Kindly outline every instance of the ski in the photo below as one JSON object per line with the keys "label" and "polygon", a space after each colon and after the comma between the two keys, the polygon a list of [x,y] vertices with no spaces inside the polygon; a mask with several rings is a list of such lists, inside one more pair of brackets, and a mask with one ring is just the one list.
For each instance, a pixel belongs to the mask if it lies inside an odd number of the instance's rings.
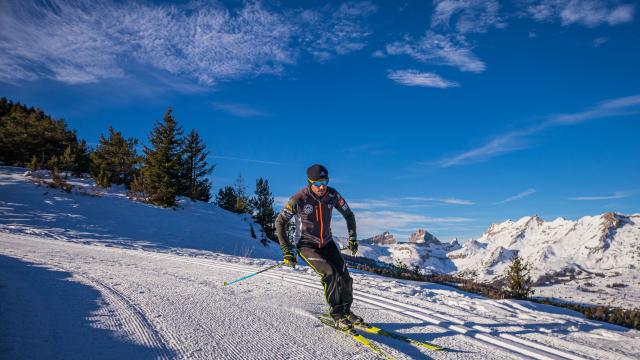
{"label": "ski", "polygon": [[359,324],[355,324],[355,328],[360,329],[366,332],[380,335],[392,338],[406,342],[416,346],[438,351],[445,350],[443,347],[426,342],[417,340],[398,333],[387,331],[377,327],[371,325],[366,323],[361,323]]}
{"label": "ski", "polygon": [[381,357],[387,360],[395,360],[397,359],[385,351],[379,346],[377,344],[361,335],[354,329],[346,330],[342,330],[336,327],[333,320],[327,315],[322,315],[318,317],[321,322],[326,325],[349,336],[351,336],[354,340],[378,354]]}

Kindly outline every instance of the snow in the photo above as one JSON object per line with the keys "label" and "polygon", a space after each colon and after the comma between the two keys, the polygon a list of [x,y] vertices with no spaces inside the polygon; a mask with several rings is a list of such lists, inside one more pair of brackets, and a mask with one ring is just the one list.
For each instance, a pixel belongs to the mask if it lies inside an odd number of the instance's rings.
{"label": "snow", "polygon": [[211,204],[181,199],[178,210],[168,209],[129,200],[122,187],[105,190],[95,186],[90,179],[70,178],[69,183],[75,186],[71,194],[44,186],[34,186],[35,177],[25,176],[25,168],[0,167],[0,231],[29,234],[71,241],[84,242],[100,241],[105,244],[141,248],[185,248],[209,250],[236,255],[276,259],[280,252],[275,243],[270,242],[268,247],[263,246],[259,241],[250,237],[250,226],[254,227],[256,234],[260,235],[261,226],[254,224],[249,215],[239,215],[221,209]]}
{"label": "snow", "polygon": [[630,308],[636,307],[640,300],[640,214],[627,215],[614,213],[607,213],[596,216],[587,216],[575,221],[560,218],[547,222],[537,216],[528,216],[491,225],[480,238],[467,241],[462,247],[455,244],[442,244],[437,242],[382,244],[363,244],[362,256],[393,264],[400,261],[410,266],[418,265],[423,272],[453,274],[469,278],[481,282],[491,282],[503,276],[513,257],[517,254],[532,265],[532,277],[534,281],[541,280],[535,288],[537,295],[563,301]]}
{"label": "snow", "polygon": [[[336,331],[320,324],[315,315],[326,311],[321,285],[315,272],[307,266],[274,269],[227,287],[221,284],[276,263],[268,250],[262,258],[257,246],[248,256],[226,242],[237,242],[243,246],[254,245],[248,233],[248,221],[205,204],[184,204],[186,209],[168,210],[131,202],[116,191],[95,197],[40,187],[29,182],[18,169],[1,168],[0,173],[0,309],[0,351],[3,359],[45,358],[49,359],[124,358],[254,359],[375,359],[374,354]],[[395,280],[354,270],[354,311],[375,325],[449,348],[448,352],[434,352],[395,340],[366,334],[399,359],[429,358],[440,359],[619,359],[640,357],[640,332],[585,319],[578,313],[524,301],[492,300],[437,284]],[[160,226],[162,231],[150,232],[152,226]],[[138,229],[142,221],[146,228]]]}

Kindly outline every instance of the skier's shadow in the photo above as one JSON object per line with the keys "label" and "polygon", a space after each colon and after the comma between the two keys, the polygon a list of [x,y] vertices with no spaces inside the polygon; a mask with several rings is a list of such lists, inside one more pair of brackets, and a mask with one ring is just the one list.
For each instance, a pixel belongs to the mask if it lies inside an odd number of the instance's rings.
{"label": "skier's shadow", "polygon": [[[423,358],[430,359],[429,353],[434,351],[452,353],[474,353],[470,351],[465,351],[447,348],[443,350],[432,350],[425,348],[421,348],[415,345],[410,344],[402,340],[390,338],[386,336],[368,333],[362,331],[358,331],[364,336],[370,339],[381,343],[414,359]],[[398,330],[409,329],[426,325],[421,323],[386,323],[372,322],[371,325],[382,328],[386,330],[395,332],[417,340],[431,343],[441,346],[433,341],[448,336],[460,335],[459,333],[449,330],[439,333],[406,333]]]}
{"label": "skier's shadow", "polygon": [[152,346],[139,344],[112,330],[103,328],[103,324],[96,322],[100,319],[112,315],[99,312],[103,300],[99,292],[93,288],[75,281],[70,281],[71,273],[53,270],[0,254],[0,340],[0,358],[5,359],[153,359],[163,355],[170,357],[176,356],[173,351],[164,347],[160,349]]}

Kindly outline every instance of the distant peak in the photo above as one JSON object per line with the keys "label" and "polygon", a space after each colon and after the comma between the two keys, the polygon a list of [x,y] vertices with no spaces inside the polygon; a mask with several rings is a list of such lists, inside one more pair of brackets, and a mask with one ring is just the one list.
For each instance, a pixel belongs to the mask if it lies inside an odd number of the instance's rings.
{"label": "distant peak", "polygon": [[409,236],[408,243],[412,243],[417,245],[438,244],[442,243],[434,236],[424,229],[420,228]]}

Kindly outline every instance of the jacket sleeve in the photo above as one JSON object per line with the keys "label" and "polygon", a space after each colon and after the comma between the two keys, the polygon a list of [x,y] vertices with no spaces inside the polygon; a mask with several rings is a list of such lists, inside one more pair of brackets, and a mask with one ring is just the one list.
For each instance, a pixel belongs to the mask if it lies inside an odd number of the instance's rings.
{"label": "jacket sleeve", "polygon": [[334,207],[342,214],[346,221],[347,225],[349,239],[356,239],[357,237],[356,226],[356,222],[354,214],[343,197],[338,193],[336,192]]}
{"label": "jacket sleeve", "polygon": [[291,240],[287,238],[286,229],[287,225],[291,219],[297,212],[297,198],[295,197],[291,197],[283,209],[277,217],[275,222],[276,232],[280,246],[284,254],[287,249],[288,250],[293,246]]}

